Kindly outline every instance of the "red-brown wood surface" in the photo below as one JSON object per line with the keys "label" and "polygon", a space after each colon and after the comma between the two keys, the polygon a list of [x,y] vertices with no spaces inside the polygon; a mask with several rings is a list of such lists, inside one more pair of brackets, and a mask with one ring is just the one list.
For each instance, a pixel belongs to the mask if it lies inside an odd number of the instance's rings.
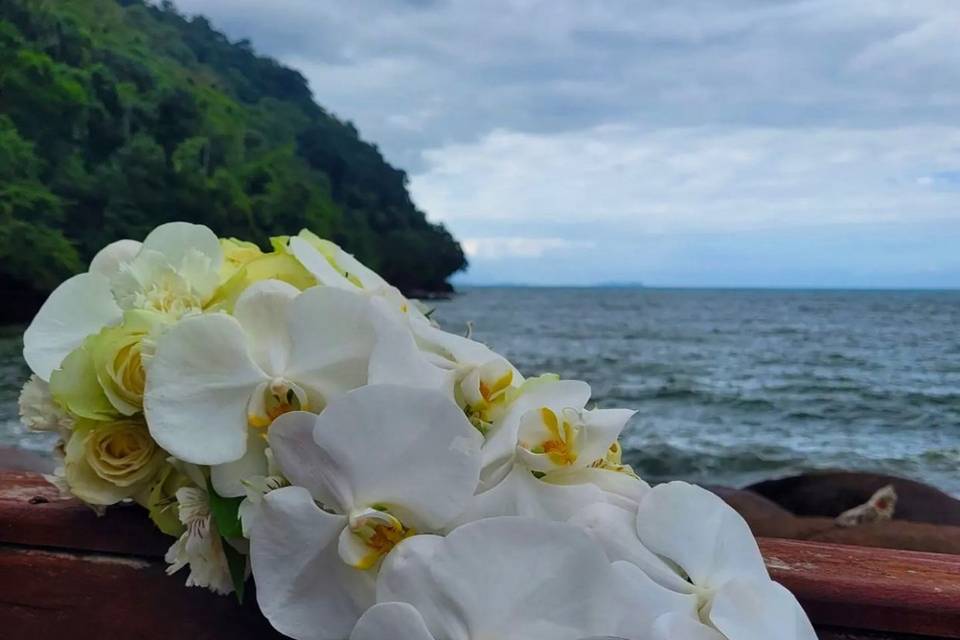
{"label": "red-brown wood surface", "polygon": [[917,634],[945,638],[960,638],[960,556],[787,540],[761,539],[760,545],[772,576],[791,590],[803,604],[811,618],[819,624]]}
{"label": "red-brown wood surface", "polygon": [[[240,608],[232,597],[219,597],[205,590],[184,587],[185,573],[166,577],[162,555],[172,540],[155,531],[143,512],[135,508],[112,509],[102,519],[77,502],[63,498],[38,475],[0,471],[0,639],[9,640],[67,637],[76,640],[113,637],[241,640],[278,637],[258,614],[252,597]],[[906,640],[913,637],[960,638],[960,556],[955,556],[762,538],[761,547],[773,577],[793,590],[818,627],[821,640]]]}
{"label": "red-brown wood surface", "polygon": [[0,636],[6,640],[33,640],[67,638],[73,640],[127,638],[131,639],[208,640],[220,639],[241,640],[283,637],[273,631],[251,601],[241,608],[233,597],[217,596],[203,589],[184,587],[184,574],[165,576],[163,564],[157,561],[104,554],[87,554],[0,546]]}
{"label": "red-brown wood surface", "polygon": [[72,499],[60,497],[57,489],[51,485],[40,475],[31,473],[0,471],[0,542],[33,546],[162,558],[171,541],[155,528],[142,509],[134,505],[111,508],[107,516],[100,517],[91,509]]}

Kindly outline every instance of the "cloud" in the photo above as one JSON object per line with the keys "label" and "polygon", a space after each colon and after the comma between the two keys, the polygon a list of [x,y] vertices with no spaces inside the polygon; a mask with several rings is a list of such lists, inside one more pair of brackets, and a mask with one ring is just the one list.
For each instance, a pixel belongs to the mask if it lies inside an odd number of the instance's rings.
{"label": "cloud", "polygon": [[[177,0],[182,11],[204,13],[234,38],[249,37],[257,48],[303,71],[320,103],[352,122],[394,162],[409,171],[415,201],[432,219],[445,221],[473,254],[470,280],[508,279],[521,264],[529,282],[639,279],[669,283],[941,283],[960,279],[960,266],[954,258],[960,215],[955,200],[960,169],[960,49],[955,42],[960,25],[960,3],[953,0],[587,0],[356,0],[348,3],[293,0]],[[505,241],[547,239],[593,246],[544,247],[541,264],[523,253],[535,245]],[[565,265],[546,264],[553,250],[567,252]],[[941,274],[924,280],[920,272]]]}
{"label": "cloud", "polygon": [[479,237],[477,238],[466,238],[462,240],[463,249],[470,259],[490,260],[499,260],[505,258],[542,258],[546,253],[565,252],[581,249],[593,249],[594,243],[585,241],[577,241],[554,237],[539,238],[517,237]]}
{"label": "cloud", "polygon": [[608,125],[557,134],[532,134],[498,130],[471,144],[454,144],[424,151],[426,169],[410,178],[415,199],[434,217],[454,225],[464,221],[498,222],[523,220],[545,226],[580,220],[617,224],[622,233],[683,233],[762,228],[790,228],[829,223],[915,223],[919,220],[958,216],[956,193],[930,188],[935,182],[946,182],[960,166],[960,127],[938,126],[875,128],[669,128],[651,129],[627,125]]}

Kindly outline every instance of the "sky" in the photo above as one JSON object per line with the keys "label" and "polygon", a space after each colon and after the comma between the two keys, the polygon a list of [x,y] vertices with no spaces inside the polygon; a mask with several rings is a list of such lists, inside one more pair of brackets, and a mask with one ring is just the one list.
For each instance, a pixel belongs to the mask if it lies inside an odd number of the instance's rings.
{"label": "sky", "polygon": [[434,221],[443,222],[463,244],[472,265],[456,282],[590,285],[600,283],[641,283],[651,286],[888,287],[960,288],[960,2],[953,0],[671,0],[177,0],[184,14],[202,13],[231,38],[249,38],[256,49],[304,73],[319,104],[351,122],[395,164],[408,172],[413,200]]}

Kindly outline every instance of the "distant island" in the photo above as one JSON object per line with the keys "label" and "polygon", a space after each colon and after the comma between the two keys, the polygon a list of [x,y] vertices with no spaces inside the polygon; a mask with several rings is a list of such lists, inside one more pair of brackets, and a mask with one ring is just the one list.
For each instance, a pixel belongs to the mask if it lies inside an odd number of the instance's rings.
{"label": "distant island", "polygon": [[169,1],[155,5],[139,0],[4,0],[0,5],[0,291],[6,296],[2,321],[27,319],[50,290],[66,277],[83,270],[98,248],[118,238],[141,238],[157,224],[178,218],[208,225],[220,235],[254,238],[265,244],[269,236],[294,233],[305,227],[344,246],[404,291],[448,291],[447,277],[467,266],[461,247],[442,225],[429,223],[409,198],[406,173],[388,164],[375,146],[360,139],[357,129],[317,105],[302,74],[256,53],[248,40],[232,42],[202,17],[185,18]]}

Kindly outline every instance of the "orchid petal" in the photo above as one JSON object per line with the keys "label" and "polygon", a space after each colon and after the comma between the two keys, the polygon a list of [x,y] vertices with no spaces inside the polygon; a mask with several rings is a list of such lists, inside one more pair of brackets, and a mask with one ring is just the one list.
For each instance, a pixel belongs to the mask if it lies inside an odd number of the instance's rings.
{"label": "orchid petal", "polygon": [[307,241],[299,237],[294,236],[289,239],[289,249],[296,259],[323,285],[336,288],[357,291],[357,287],[344,277],[330,262],[325,256]]}
{"label": "orchid petal", "polygon": [[584,468],[554,471],[544,476],[541,480],[552,484],[565,485],[590,483],[597,486],[606,492],[619,496],[624,499],[623,507],[629,506],[634,507],[640,502],[650,489],[649,484],[637,477],[624,472],[598,467],[588,467]]}
{"label": "orchid petal", "polygon": [[267,461],[265,454],[267,443],[261,435],[253,430],[248,430],[246,452],[237,460],[211,467],[210,475],[212,484],[218,495],[225,497],[237,497],[246,495],[246,491],[243,481],[256,476],[263,476],[267,474]]}
{"label": "orchid petal", "polygon": [[679,593],[657,583],[639,567],[629,562],[619,561],[612,564],[614,570],[623,585],[617,591],[620,602],[620,610],[626,613],[621,619],[620,631],[622,635],[651,627],[655,620],[667,613],[679,613],[696,622],[698,601],[696,594]]}
{"label": "orchid petal", "polygon": [[329,469],[329,459],[324,449],[317,446],[314,436],[318,415],[302,411],[292,411],[279,416],[271,425],[268,432],[269,445],[279,469],[292,485],[303,487],[309,490],[312,496],[328,508],[344,513],[350,510],[350,505],[342,503],[339,497],[330,493],[329,487],[334,481],[326,479]]}
{"label": "orchid petal", "polygon": [[310,410],[319,411],[334,396],[366,384],[370,355],[374,347],[376,338],[371,322],[372,309],[369,298],[361,294],[325,287],[313,287],[300,294],[291,304],[289,312],[289,332],[294,349],[291,354],[285,377],[302,385],[310,395]]}
{"label": "orchid petal", "polygon": [[361,284],[364,289],[371,290],[386,288],[390,286],[380,275],[363,264],[352,255],[333,242],[323,239],[307,230],[302,230],[296,239],[304,239],[312,245],[341,271],[346,273],[348,280],[352,275]]}
{"label": "orchid petal", "polygon": [[692,618],[682,613],[672,612],[663,615],[656,620],[652,628],[651,640],[728,640],[725,636],[699,622],[696,618]]}
{"label": "orchid petal", "polygon": [[436,530],[460,514],[476,486],[479,473],[479,450],[482,439],[453,401],[437,392],[390,385],[371,385],[345,394],[333,400],[318,417],[314,437],[327,461],[322,480],[339,505],[350,505],[352,510],[382,505],[415,530]]}
{"label": "orchid petal", "polygon": [[251,358],[247,348],[247,336],[237,319],[219,313],[185,318],[158,337],[155,354],[148,367],[144,403],[144,410],[153,438],[165,449],[177,458],[197,464],[217,465],[239,459],[246,451],[248,432],[246,409],[251,393],[267,377]]}
{"label": "orchid petal", "polygon": [[523,638],[527,640],[577,640],[586,636],[612,634],[618,625],[615,575],[603,552],[581,532],[568,525],[523,518],[489,518],[461,526],[444,538],[433,536],[415,536],[400,543],[384,561],[377,584],[378,601],[408,602],[418,610],[435,638]]}
{"label": "orchid petal", "polygon": [[419,612],[412,606],[406,603],[389,602],[375,605],[366,611],[361,617],[351,634],[349,640],[434,640]]}
{"label": "orchid petal", "polygon": [[223,253],[219,240],[215,234],[206,226],[184,222],[172,222],[160,225],[150,232],[143,242],[142,249],[148,251],[155,251],[164,255],[168,263],[179,268],[187,257],[194,251],[199,252],[210,260],[209,268],[214,271],[218,271],[222,263]]}
{"label": "orchid petal", "polygon": [[374,574],[351,569],[341,561],[337,551],[337,538],[348,522],[345,517],[327,513],[317,507],[308,491],[301,487],[286,487],[268,493],[264,498],[262,510],[251,531],[250,561],[257,586],[257,598],[261,611],[279,632],[299,640],[340,640],[346,637],[362,613],[374,600]]}
{"label": "orchid petal", "polygon": [[123,314],[113,297],[108,280],[100,274],[86,273],[71,277],[54,290],[41,307],[23,336],[23,357],[30,368],[41,380],[48,381],[52,371],[60,366],[66,355],[81,345],[86,337],[96,333],[106,326],[119,322]]}
{"label": "orchid petal", "polygon": [[369,384],[402,384],[406,386],[440,391],[452,397],[455,372],[435,366],[418,347],[409,327],[409,323],[382,300],[373,300],[375,310],[370,317],[378,340],[370,357],[369,370]]}
{"label": "orchid petal", "polygon": [[432,349],[439,352],[454,363],[458,365],[479,366],[499,356],[484,344],[462,336],[442,330],[425,323],[414,323],[412,327],[419,340]]}
{"label": "orchid petal", "polygon": [[609,448],[617,439],[626,424],[636,411],[625,409],[596,409],[589,411],[585,411],[582,416],[584,424],[582,437],[584,445],[580,452],[581,459],[586,463],[601,459],[606,455]]}
{"label": "orchid petal", "polygon": [[642,569],[652,580],[666,588],[681,593],[693,593],[693,587],[671,567],[652,552],[642,545],[636,534],[634,512],[610,504],[598,503],[586,506],[569,519],[569,523],[579,527],[602,547],[611,561],[626,561]]}
{"label": "orchid petal", "polygon": [[554,521],[566,521],[586,506],[606,499],[605,493],[593,484],[569,485],[560,485],[547,483],[535,477],[530,470],[520,465],[515,465],[505,479],[493,488],[475,496],[468,509],[458,518],[458,522],[465,522],[497,516],[522,516]]}
{"label": "orchid petal", "polygon": [[274,377],[283,375],[292,349],[291,340],[287,330],[289,311],[292,300],[300,294],[299,290],[287,283],[277,280],[265,280],[253,284],[240,296],[236,303],[233,315],[243,327],[247,335],[250,352],[254,360],[267,375]]}
{"label": "orchid petal", "polygon": [[782,585],[767,579],[751,577],[736,577],[724,584],[714,596],[709,613],[710,622],[730,640],[767,640],[771,638],[786,640],[816,640],[817,636],[809,620],[794,596]]}
{"label": "orchid petal", "polygon": [[693,583],[701,587],[715,588],[734,577],[741,576],[767,578],[767,572],[755,540],[747,524],[739,514],[713,493],[697,486],[681,482],[672,482],[654,487],[638,505],[637,529],[640,540],[651,551],[676,563],[689,575]]}
{"label": "orchid petal", "polygon": [[122,239],[114,242],[101,249],[94,257],[90,264],[88,271],[100,275],[109,279],[118,273],[122,264],[131,262],[142,247],[142,242],[128,239]]}

